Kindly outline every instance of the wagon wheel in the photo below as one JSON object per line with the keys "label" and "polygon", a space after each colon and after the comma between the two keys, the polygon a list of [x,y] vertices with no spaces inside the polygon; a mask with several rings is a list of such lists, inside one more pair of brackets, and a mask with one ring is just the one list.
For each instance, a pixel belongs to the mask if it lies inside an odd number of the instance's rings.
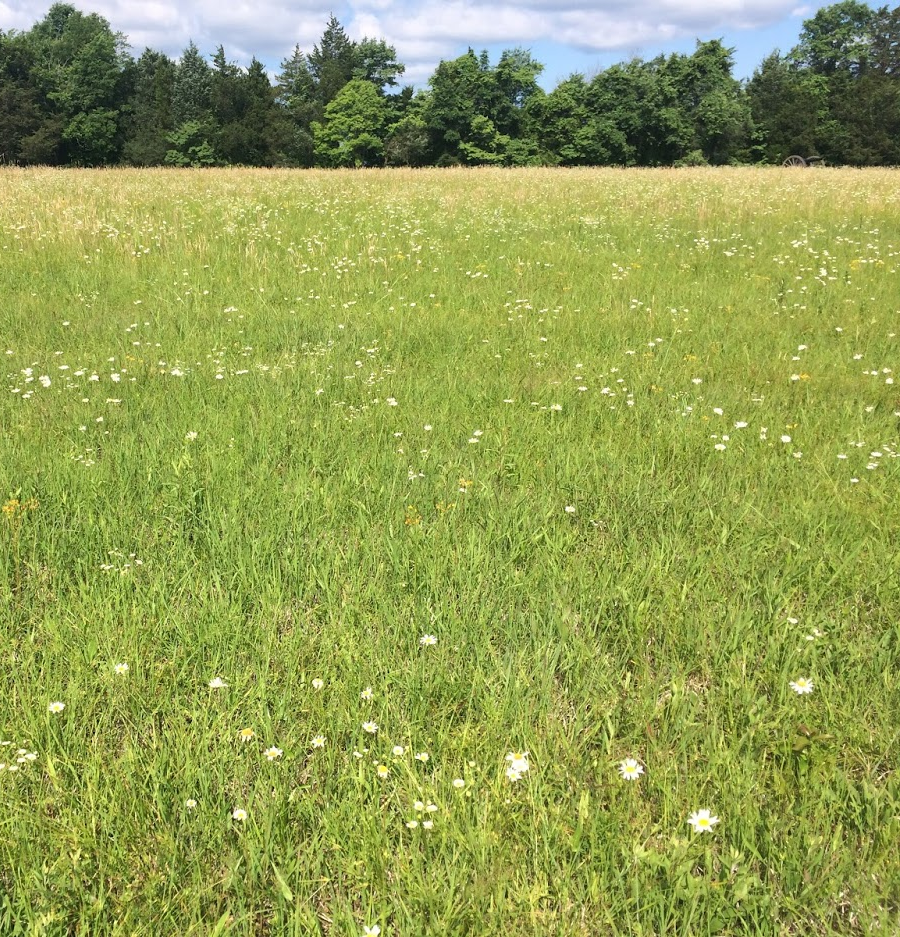
{"label": "wagon wheel", "polygon": [[782,164],[783,167],[806,167],[808,164],[804,158],[798,155],[791,155],[784,160]]}

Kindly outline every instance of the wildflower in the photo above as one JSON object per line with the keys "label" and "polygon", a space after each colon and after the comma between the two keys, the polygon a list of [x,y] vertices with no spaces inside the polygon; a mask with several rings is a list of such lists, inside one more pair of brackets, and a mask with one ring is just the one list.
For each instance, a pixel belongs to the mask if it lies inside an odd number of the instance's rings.
{"label": "wildflower", "polygon": [[65,703],[58,701],[53,701],[48,706],[48,712],[55,714],[61,713],[65,707]]}
{"label": "wildflower", "polygon": [[719,818],[712,816],[708,809],[703,809],[697,811],[691,815],[687,822],[693,827],[695,832],[699,833],[712,831],[712,827],[719,822]]}
{"label": "wildflower", "polygon": [[799,695],[811,694],[814,688],[814,685],[812,681],[804,677],[799,677],[796,681],[792,681],[788,684],[792,690]]}
{"label": "wildflower", "polygon": [[313,689],[317,691],[321,690],[324,686],[324,681],[319,678],[314,678],[311,682]]}
{"label": "wildflower", "polygon": [[399,745],[395,745],[392,750],[392,754],[396,757],[401,757],[405,752],[405,748]]}
{"label": "wildflower", "polygon": [[428,761],[430,756],[427,752],[419,752],[414,755],[416,760],[424,763]]}
{"label": "wildflower", "polygon": [[249,742],[253,738],[255,733],[253,729],[249,727],[244,727],[239,732],[239,736],[242,742]]}
{"label": "wildflower", "polygon": [[564,509],[565,513],[572,515],[576,513],[576,508],[572,505],[566,505]]}
{"label": "wildflower", "polygon": [[516,782],[520,780],[522,775],[521,772],[517,771],[510,766],[506,770],[506,776],[510,782]]}
{"label": "wildflower", "polygon": [[781,442],[786,444],[791,442],[791,438],[790,436],[785,434],[780,437]]}
{"label": "wildflower", "polygon": [[195,431],[190,431],[185,434],[185,440],[190,442],[196,440],[198,437],[198,433]]}
{"label": "wildflower", "polygon": [[424,802],[418,800],[413,803],[414,811],[421,812],[425,810],[425,806]]}
{"label": "wildflower", "polygon": [[242,822],[246,821],[248,815],[247,811],[241,808],[235,808],[232,813],[232,818],[237,821]]}
{"label": "wildflower", "polygon": [[438,640],[436,636],[427,634],[424,634],[419,641],[420,646],[433,646],[437,644]]}
{"label": "wildflower", "polygon": [[185,802],[186,809],[191,810],[195,809],[197,805],[197,801],[192,798],[188,798]]}
{"label": "wildflower", "polygon": [[528,757],[528,751],[520,753],[518,752],[511,752],[507,754],[506,759],[509,763],[509,768],[514,771],[520,774],[528,772],[530,768]]}
{"label": "wildflower", "polygon": [[223,679],[219,677],[215,677],[209,682],[208,686],[213,689],[228,688],[229,685]]}
{"label": "wildflower", "polygon": [[125,662],[115,664],[114,671],[117,675],[125,675],[130,669],[129,665]]}
{"label": "wildflower", "polygon": [[437,812],[439,810],[438,806],[430,802],[426,805],[425,810],[426,812],[431,813]]}
{"label": "wildflower", "polygon": [[457,778],[452,781],[453,787],[459,790],[463,789],[465,786],[465,782],[462,778]]}
{"label": "wildflower", "polygon": [[368,701],[372,700],[374,695],[372,687],[366,687],[360,694],[362,700]]}
{"label": "wildflower", "polygon": [[326,740],[325,735],[315,735],[311,741],[312,748],[324,748]]}
{"label": "wildflower", "polygon": [[714,449],[718,451],[725,451],[727,447],[724,443],[719,443],[715,444]]}
{"label": "wildflower", "polygon": [[380,935],[381,931],[380,927],[376,924],[371,926],[364,926],[363,931],[362,937],[377,937]]}
{"label": "wildflower", "polygon": [[423,820],[422,825],[423,829],[430,830],[432,829],[434,824],[432,820]]}
{"label": "wildflower", "polygon": [[413,819],[406,822],[406,827],[410,829],[414,829],[418,827],[419,823],[418,821]]}
{"label": "wildflower", "polygon": [[362,729],[366,732],[375,735],[378,731],[378,725],[373,722],[370,721],[362,723]]}
{"label": "wildflower", "polygon": [[381,779],[386,779],[389,775],[389,768],[383,764],[379,764],[376,768],[376,772],[380,780]]}
{"label": "wildflower", "polygon": [[264,754],[268,761],[273,761],[279,758],[283,755],[283,751],[279,748],[275,746],[271,746],[265,750]]}
{"label": "wildflower", "polygon": [[618,767],[621,777],[625,780],[633,781],[638,779],[645,769],[635,758],[627,758],[621,762]]}

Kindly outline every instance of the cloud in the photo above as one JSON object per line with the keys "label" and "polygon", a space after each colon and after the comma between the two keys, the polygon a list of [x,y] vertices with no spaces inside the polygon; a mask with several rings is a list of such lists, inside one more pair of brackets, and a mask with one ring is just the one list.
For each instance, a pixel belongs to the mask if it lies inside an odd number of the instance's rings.
{"label": "cloud", "polygon": [[[652,48],[686,37],[713,37],[725,31],[762,28],[797,16],[796,0],[648,0],[637,7],[629,0],[503,0],[499,3],[477,0],[348,0],[334,9],[351,36],[383,38],[396,47],[400,60],[407,65],[406,80],[424,84],[440,59],[454,56],[468,44],[477,49],[487,44],[525,45],[547,40],[583,52],[630,54],[634,48]],[[228,57],[246,64],[253,54],[271,64],[290,54],[295,44],[308,51],[321,37],[327,15],[317,0],[117,0],[73,0],[79,9],[104,15],[115,30],[123,31],[138,52],[146,45],[177,57],[191,39],[207,54],[223,44]],[[25,29],[44,16],[49,6],[33,0],[0,0],[0,29]]]}

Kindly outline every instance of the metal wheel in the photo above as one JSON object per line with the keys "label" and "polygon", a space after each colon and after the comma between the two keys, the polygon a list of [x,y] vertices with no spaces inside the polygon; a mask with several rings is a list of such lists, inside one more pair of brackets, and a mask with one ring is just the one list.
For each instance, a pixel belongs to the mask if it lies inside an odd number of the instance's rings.
{"label": "metal wheel", "polygon": [[806,167],[808,164],[804,158],[798,155],[791,155],[784,160],[782,164],[783,167]]}

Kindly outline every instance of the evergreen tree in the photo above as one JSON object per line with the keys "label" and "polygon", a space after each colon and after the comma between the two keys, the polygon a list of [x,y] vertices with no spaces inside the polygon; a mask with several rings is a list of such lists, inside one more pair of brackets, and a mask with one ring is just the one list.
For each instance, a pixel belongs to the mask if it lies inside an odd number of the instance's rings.
{"label": "evergreen tree", "polygon": [[747,86],[747,95],[755,128],[756,148],[760,157],[767,162],[779,164],[790,155],[819,155],[819,140],[829,121],[828,110],[828,88],[825,78],[798,69],[776,51],[767,57],[756,70]]}
{"label": "evergreen tree", "polygon": [[54,164],[59,160],[61,154],[63,121],[56,116],[52,104],[31,77],[35,67],[35,54],[25,35],[0,31],[0,163],[33,163]]}
{"label": "evergreen tree", "polygon": [[309,69],[315,84],[315,99],[321,110],[334,99],[343,87],[353,78],[357,60],[355,45],[349,38],[337,18],[332,14],[329,19],[322,37],[307,58]]}
{"label": "evergreen tree", "polygon": [[203,124],[211,119],[211,94],[212,80],[211,69],[192,40],[182,54],[176,68],[173,98],[173,119],[176,126],[188,121],[193,121]]}
{"label": "evergreen tree", "polygon": [[316,83],[307,58],[299,46],[295,46],[292,55],[282,61],[275,89],[275,100],[286,117],[284,149],[284,157],[288,165],[308,167],[314,164],[314,146],[312,126],[318,115],[318,107],[316,99]]}
{"label": "evergreen tree", "polygon": [[175,63],[165,55],[147,48],[135,64],[133,72],[133,92],[129,102],[130,113],[127,120],[123,157],[131,164],[141,166],[161,165],[164,161],[169,145],[167,138],[174,128],[173,113],[173,100],[176,71]]}
{"label": "evergreen tree", "polygon": [[212,80],[211,69],[192,40],[182,54],[175,71],[172,103],[173,131],[166,136],[169,147],[165,159],[167,164],[183,166],[213,165],[218,162],[214,144],[216,127],[212,112]]}

